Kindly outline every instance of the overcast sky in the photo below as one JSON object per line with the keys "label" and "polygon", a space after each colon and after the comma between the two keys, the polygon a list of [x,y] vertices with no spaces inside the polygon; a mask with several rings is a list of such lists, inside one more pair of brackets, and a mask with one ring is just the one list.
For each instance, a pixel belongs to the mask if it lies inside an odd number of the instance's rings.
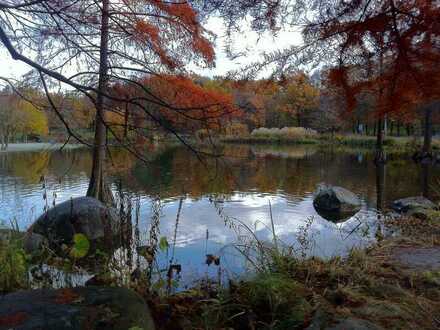
{"label": "overcast sky", "polygon": [[[272,51],[285,48],[292,45],[300,44],[302,40],[301,35],[298,31],[279,31],[275,37],[270,32],[260,36],[253,32],[245,22],[243,24],[243,32],[234,36],[232,46],[232,50],[236,53],[245,53],[246,55],[237,58],[233,60],[228,59],[224,50],[227,41],[224,28],[221,19],[217,18],[211,18],[208,22],[205,27],[217,35],[215,47],[216,51],[216,67],[212,69],[201,69],[190,65],[189,69],[194,71],[199,74],[212,77],[213,76],[226,74],[228,71],[241,68],[239,66],[258,60],[264,51]],[[0,76],[18,79],[30,69],[30,67],[18,61],[13,60],[2,46],[0,53],[1,59]]]}

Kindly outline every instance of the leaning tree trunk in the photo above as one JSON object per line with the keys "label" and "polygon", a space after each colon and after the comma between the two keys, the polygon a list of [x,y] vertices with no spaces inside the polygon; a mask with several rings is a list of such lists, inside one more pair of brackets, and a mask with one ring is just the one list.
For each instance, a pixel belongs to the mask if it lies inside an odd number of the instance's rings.
{"label": "leaning tree trunk", "polygon": [[109,0],[102,0],[102,7],[101,29],[100,52],[99,81],[96,103],[95,133],[93,151],[93,164],[91,176],[87,193],[87,196],[94,197],[107,204],[113,204],[113,197],[110,189],[107,183],[106,176],[106,126],[105,122],[106,114],[104,93],[106,92],[108,83],[108,51],[109,29]]}
{"label": "leaning tree trunk", "polygon": [[128,136],[128,132],[129,116],[129,107],[127,103],[125,107],[124,120],[124,138],[126,139]]}
{"label": "leaning tree trunk", "polygon": [[424,157],[432,155],[431,154],[432,134],[432,111],[431,106],[429,106],[425,109],[424,128],[424,140],[423,144],[422,153]]}

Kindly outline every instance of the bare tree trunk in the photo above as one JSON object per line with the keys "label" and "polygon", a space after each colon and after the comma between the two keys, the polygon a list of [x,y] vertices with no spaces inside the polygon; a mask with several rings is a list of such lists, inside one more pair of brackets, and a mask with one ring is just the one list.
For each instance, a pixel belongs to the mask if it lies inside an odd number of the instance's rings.
{"label": "bare tree trunk", "polygon": [[[383,118],[381,114],[377,122],[377,132],[376,149],[376,153],[374,161],[376,165],[385,163],[386,162],[385,155],[383,151],[383,147],[384,131],[386,128],[386,118],[387,120],[386,114]],[[379,68],[380,72],[381,75],[383,71],[383,54],[381,49]],[[382,86],[379,91],[379,100],[381,99],[383,94],[383,91]]]}
{"label": "bare tree trunk", "polygon": [[106,172],[106,149],[105,98],[102,94],[106,92],[108,83],[108,51],[109,29],[109,0],[102,0],[102,6],[101,29],[100,52],[99,81],[96,103],[95,134],[93,152],[93,164],[91,176],[87,193],[87,196],[94,197],[107,204],[113,204],[113,197],[110,189],[107,183]]}
{"label": "bare tree trunk", "polygon": [[129,108],[128,103],[125,107],[124,120],[124,138],[127,138],[128,136],[128,131],[129,115]]}
{"label": "bare tree trunk", "polygon": [[1,146],[1,150],[6,150],[5,135],[2,131],[0,134]]}

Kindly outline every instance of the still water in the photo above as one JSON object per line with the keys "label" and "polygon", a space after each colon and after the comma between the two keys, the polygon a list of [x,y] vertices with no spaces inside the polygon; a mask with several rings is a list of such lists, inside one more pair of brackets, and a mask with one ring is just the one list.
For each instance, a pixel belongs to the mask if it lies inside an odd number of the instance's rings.
{"label": "still water", "polygon": [[[140,216],[139,224],[141,240],[146,241],[154,207],[160,211],[160,236],[166,237],[174,246],[174,262],[182,264],[184,277],[194,277],[211,270],[205,263],[205,253],[221,256],[224,270],[233,274],[242,272],[242,260],[233,245],[251,229],[259,239],[271,242],[270,202],[275,233],[281,241],[305,249],[297,240],[302,236],[307,235],[307,254],[328,257],[345,254],[353,247],[366,245],[374,240],[377,219],[381,209],[385,209],[393,200],[404,197],[432,193],[430,185],[440,173],[440,168],[415,165],[407,154],[390,155],[388,164],[378,170],[372,163],[372,153],[366,152],[325,149],[312,146],[294,146],[278,147],[230,145],[222,150],[224,157],[201,162],[193,153],[183,147],[174,147],[154,152],[148,165],[135,159],[123,150],[113,150],[110,173],[114,192],[122,189],[125,194],[140,199]],[[46,203],[42,194],[48,195],[47,201],[49,205],[84,195],[87,189],[89,170],[91,166],[91,152],[86,149],[74,149],[65,151],[1,153],[0,158],[0,219],[7,222],[14,218],[24,231],[42,211]],[[320,183],[324,183],[342,186],[358,194],[362,200],[362,210],[355,216],[341,223],[335,223],[325,220],[316,213],[312,204],[314,191]],[[176,227],[176,215],[181,201],[182,205],[179,220]],[[246,224],[247,229],[243,226],[230,226],[231,222]],[[41,176],[46,179],[46,192],[42,187]]]}

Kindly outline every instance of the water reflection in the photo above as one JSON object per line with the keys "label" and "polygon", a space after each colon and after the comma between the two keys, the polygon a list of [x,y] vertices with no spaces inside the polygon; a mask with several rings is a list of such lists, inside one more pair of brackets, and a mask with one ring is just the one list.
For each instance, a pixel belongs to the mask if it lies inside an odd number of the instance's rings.
{"label": "water reflection", "polygon": [[[139,241],[147,242],[154,198],[161,196],[163,206],[160,218],[160,235],[175,239],[175,261],[183,265],[188,277],[210,270],[204,263],[205,253],[222,254],[230,272],[241,272],[242,260],[233,249],[233,245],[244,231],[231,228],[224,222],[227,217],[237,218],[255,231],[258,238],[270,241],[272,237],[269,213],[269,199],[272,206],[275,232],[281,240],[301,248],[296,237],[307,221],[312,221],[308,232],[313,243],[307,253],[311,255],[328,256],[343,254],[353,246],[364,245],[374,240],[377,212],[387,208],[392,200],[404,197],[430,193],[430,180],[438,175],[439,170],[435,167],[421,167],[413,163],[407,155],[389,157],[387,165],[374,166],[371,153],[344,151],[328,148],[324,150],[313,146],[292,146],[278,147],[256,146],[227,146],[222,150],[225,156],[219,160],[209,160],[204,165],[191,152],[181,147],[170,148],[152,155],[149,165],[136,160],[122,150],[112,150],[112,166],[110,170],[114,184],[113,189],[120,184],[127,195],[140,197]],[[16,217],[21,228],[28,227],[44,207],[43,192],[39,180],[43,174],[47,182],[49,202],[55,199],[56,203],[85,194],[91,162],[91,153],[86,149],[74,149],[66,151],[0,154],[0,219],[7,220]],[[341,186],[354,192],[361,197],[363,205],[361,211],[355,216],[342,223],[337,224],[327,221],[318,215],[313,207],[312,198],[317,185],[323,183]],[[182,203],[180,220],[176,231],[175,220],[181,199]],[[206,243],[207,231],[210,237]]]}

